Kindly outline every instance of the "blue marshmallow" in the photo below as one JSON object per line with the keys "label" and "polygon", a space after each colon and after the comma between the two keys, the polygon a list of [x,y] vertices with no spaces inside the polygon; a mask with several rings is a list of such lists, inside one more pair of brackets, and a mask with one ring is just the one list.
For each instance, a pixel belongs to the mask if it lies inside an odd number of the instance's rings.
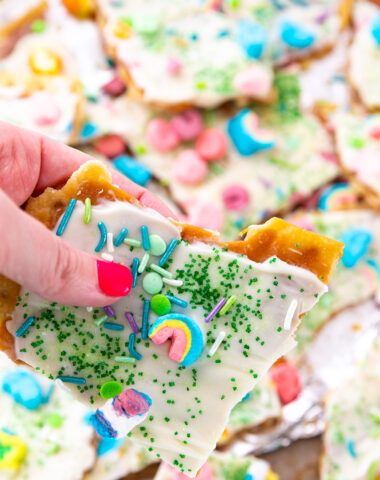
{"label": "blue marshmallow", "polygon": [[25,371],[15,371],[5,374],[2,380],[2,390],[13,397],[14,401],[22,405],[29,410],[34,410],[38,408],[44,400],[44,396],[42,388],[35,376]]}
{"label": "blue marshmallow", "polygon": [[145,186],[151,178],[151,173],[148,169],[133,158],[126,155],[122,155],[114,159],[114,167],[130,179],[141,186]]}
{"label": "blue marshmallow", "polygon": [[110,452],[119,448],[123,445],[124,441],[124,439],[107,438],[102,438],[98,444],[97,455],[100,457]]}
{"label": "blue marshmallow", "polygon": [[279,25],[280,31],[280,36],[283,42],[289,46],[295,48],[299,49],[303,49],[307,48],[313,44],[315,40],[315,34],[311,31],[299,24],[295,22],[289,21],[284,21]]}
{"label": "blue marshmallow", "polygon": [[239,153],[243,156],[248,156],[256,153],[257,151],[271,149],[275,143],[273,139],[269,138],[258,138],[253,131],[254,128],[253,121],[251,127],[252,127],[251,131],[248,129],[246,124],[248,119],[247,117],[253,113],[248,109],[244,109],[238,114],[236,116],[229,120],[227,127],[228,134]]}
{"label": "blue marshmallow", "polygon": [[359,261],[368,251],[371,242],[373,237],[371,233],[364,229],[356,228],[350,228],[344,232],[340,239],[345,245],[342,261],[345,267],[350,268],[354,267]]}
{"label": "blue marshmallow", "polygon": [[262,56],[267,43],[267,33],[264,27],[256,23],[249,20],[242,20],[238,23],[236,35],[236,39],[238,43],[243,49],[246,53],[249,58],[258,59]]}

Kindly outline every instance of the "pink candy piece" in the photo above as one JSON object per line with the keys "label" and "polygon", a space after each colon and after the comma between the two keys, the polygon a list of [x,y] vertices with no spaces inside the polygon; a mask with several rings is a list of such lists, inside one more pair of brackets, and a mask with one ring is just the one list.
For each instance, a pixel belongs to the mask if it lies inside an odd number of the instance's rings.
{"label": "pink candy piece", "polygon": [[227,146],[227,142],[225,134],[221,130],[214,128],[210,128],[203,131],[199,137],[196,143],[196,150],[199,155],[206,160],[209,161],[217,160],[221,158],[225,155]]}
{"label": "pink candy piece", "polygon": [[[213,472],[209,463],[207,463],[203,465],[203,466],[196,476],[196,480],[212,480],[214,479]],[[171,468],[173,472],[170,480],[188,480],[191,478],[186,475],[185,474],[180,472],[176,469],[174,467],[170,466],[170,470]]]}
{"label": "pink candy piece", "polygon": [[164,327],[155,334],[151,339],[155,344],[160,345],[164,343],[169,339],[171,339],[171,345],[169,351],[169,358],[175,362],[180,363],[183,359],[184,354],[186,350],[187,344],[187,340],[185,332],[178,328]]}
{"label": "pink candy piece", "polygon": [[114,78],[102,87],[102,91],[107,94],[113,96],[118,96],[124,93],[126,89],[124,82],[117,76],[114,77]]}
{"label": "pink candy piece", "polygon": [[199,183],[206,177],[207,171],[207,165],[205,161],[200,157],[196,151],[188,149],[190,150],[185,150],[179,154],[175,161],[173,165],[173,172],[174,176],[179,182],[190,185]]}
{"label": "pink candy piece", "polygon": [[150,121],[147,127],[146,135],[149,142],[157,151],[164,152],[171,150],[177,146],[180,142],[180,138],[176,130],[171,123],[159,118],[155,118]]}
{"label": "pink candy piece", "polygon": [[223,223],[223,213],[221,209],[217,206],[211,203],[199,203],[190,208],[188,219],[190,224],[203,228],[208,229],[215,231],[220,231],[222,227]]}
{"label": "pink candy piece", "polygon": [[182,140],[187,141],[196,139],[201,133],[203,129],[203,123],[201,114],[197,110],[193,109],[189,109],[180,114],[174,116],[171,122],[173,126],[176,130]]}
{"label": "pink candy piece", "polygon": [[248,206],[250,198],[249,193],[246,188],[238,185],[235,185],[228,187],[223,191],[222,196],[225,205],[228,210],[239,211],[243,210],[244,208]]}
{"label": "pink candy piece", "polygon": [[369,133],[371,137],[377,140],[380,140],[380,126],[376,126],[372,128]]}
{"label": "pink candy piece", "polygon": [[42,91],[34,94],[30,99],[30,107],[34,117],[34,121],[36,125],[41,126],[45,126],[55,124],[59,119],[61,115],[61,110],[55,101],[54,97],[48,93]]}
{"label": "pink candy piece", "polygon": [[97,152],[111,159],[116,157],[124,153],[126,148],[124,140],[120,135],[116,134],[109,134],[99,139],[94,142],[94,147]]}
{"label": "pink candy piece", "polygon": [[245,95],[253,97],[265,97],[269,95],[271,87],[272,81],[271,77],[267,71],[262,68],[258,66],[251,66],[250,68],[240,73],[235,77],[234,81],[234,85],[237,90]]}
{"label": "pink candy piece", "polygon": [[134,389],[128,389],[123,392],[119,395],[114,398],[112,403],[114,411],[119,415],[124,415],[130,418],[138,415],[142,415],[148,412],[151,404],[148,399],[146,395],[141,393]]}
{"label": "pink candy piece", "polygon": [[276,386],[277,392],[279,396],[282,403],[287,404],[293,401],[297,398],[301,391],[301,382],[298,370],[295,366],[285,362],[279,364],[275,366],[271,369],[270,374],[272,380]]}
{"label": "pink candy piece", "polygon": [[180,71],[182,67],[182,63],[177,59],[174,57],[171,56],[167,58],[166,65],[166,69],[167,73],[174,76],[178,74]]}

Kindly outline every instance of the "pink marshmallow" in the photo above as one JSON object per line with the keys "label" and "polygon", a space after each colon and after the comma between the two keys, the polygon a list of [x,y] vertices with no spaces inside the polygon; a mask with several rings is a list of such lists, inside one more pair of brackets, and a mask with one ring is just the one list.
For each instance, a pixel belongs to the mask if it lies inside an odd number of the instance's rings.
{"label": "pink marshmallow", "polygon": [[171,150],[177,146],[180,142],[180,138],[176,130],[170,123],[165,120],[158,118],[153,118],[149,123],[147,127],[146,135],[149,143],[157,150],[161,152],[165,152]]}
{"label": "pink marshmallow", "polygon": [[174,176],[179,182],[190,185],[199,183],[206,177],[207,173],[207,165],[205,161],[200,157],[196,151],[188,149],[190,150],[185,150],[179,154],[175,161],[173,165],[173,172]]}
{"label": "pink marshmallow", "polygon": [[180,71],[182,67],[182,63],[179,60],[172,56],[171,56],[167,58],[166,65],[166,69],[167,73],[174,76],[178,74]]}
{"label": "pink marshmallow", "polygon": [[184,141],[195,140],[201,133],[203,129],[203,122],[202,117],[199,111],[194,109],[189,109],[180,114],[174,116],[171,122],[173,126],[176,130],[180,137]]}
{"label": "pink marshmallow", "polygon": [[187,344],[187,340],[186,335],[182,330],[178,328],[164,327],[155,334],[152,338],[152,340],[155,344],[160,345],[164,343],[171,338],[171,346],[169,350],[169,358],[175,362],[180,363],[186,349]]}
{"label": "pink marshmallow", "polygon": [[228,210],[240,211],[247,207],[249,203],[250,198],[249,193],[246,188],[238,185],[234,185],[229,187],[228,187],[223,191],[222,196],[225,205]]}
{"label": "pink marshmallow", "polygon": [[199,203],[190,208],[188,219],[190,224],[203,228],[215,231],[219,231],[222,229],[223,221],[223,213],[220,207],[211,203]]}
{"label": "pink marshmallow", "polygon": [[243,94],[252,97],[266,97],[269,95],[272,83],[272,80],[270,75],[267,71],[262,68],[258,66],[251,66],[250,68],[240,73],[235,77],[234,81],[234,85],[237,90]]}
{"label": "pink marshmallow", "polygon": [[196,143],[196,150],[199,155],[206,160],[209,161],[217,160],[221,158],[225,155],[227,147],[227,143],[226,136],[222,131],[216,128],[210,128],[203,131],[199,137]]}
{"label": "pink marshmallow", "polygon": [[61,109],[57,104],[53,96],[46,92],[41,91],[34,94],[30,99],[30,106],[35,124],[39,126],[45,126],[54,124],[58,121],[61,116]]}

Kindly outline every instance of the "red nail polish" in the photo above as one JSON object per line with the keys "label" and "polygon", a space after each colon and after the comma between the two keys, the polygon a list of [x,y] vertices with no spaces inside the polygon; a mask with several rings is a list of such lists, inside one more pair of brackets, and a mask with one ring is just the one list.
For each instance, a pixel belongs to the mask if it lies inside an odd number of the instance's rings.
{"label": "red nail polish", "polygon": [[106,295],[118,297],[128,295],[132,289],[133,279],[131,271],[128,267],[116,263],[97,260],[97,268],[99,287]]}

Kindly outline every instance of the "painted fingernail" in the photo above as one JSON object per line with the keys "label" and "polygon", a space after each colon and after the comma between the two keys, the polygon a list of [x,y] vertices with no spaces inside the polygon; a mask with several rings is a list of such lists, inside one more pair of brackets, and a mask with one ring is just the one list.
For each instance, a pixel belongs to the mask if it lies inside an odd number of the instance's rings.
{"label": "painted fingernail", "polygon": [[116,297],[128,295],[132,289],[133,279],[131,271],[128,267],[116,263],[97,260],[97,269],[99,286],[102,291],[107,295]]}

